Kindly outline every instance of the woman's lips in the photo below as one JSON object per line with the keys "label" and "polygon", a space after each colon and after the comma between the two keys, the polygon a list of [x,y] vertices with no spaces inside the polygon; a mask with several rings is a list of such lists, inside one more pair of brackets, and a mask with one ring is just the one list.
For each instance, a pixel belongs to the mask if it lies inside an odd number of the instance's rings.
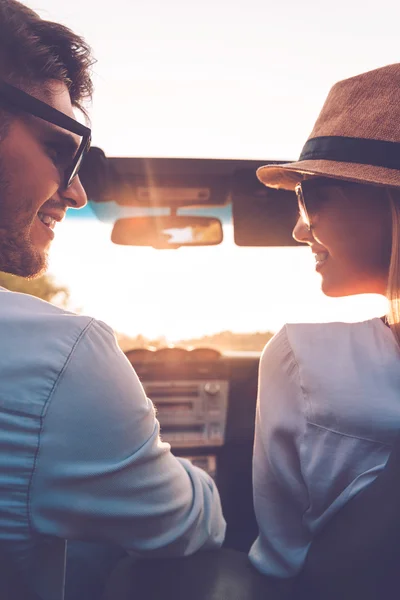
{"label": "woman's lips", "polygon": [[320,271],[327,261],[329,256],[329,252],[320,252],[315,254],[316,266],[317,267],[315,267],[317,271]]}

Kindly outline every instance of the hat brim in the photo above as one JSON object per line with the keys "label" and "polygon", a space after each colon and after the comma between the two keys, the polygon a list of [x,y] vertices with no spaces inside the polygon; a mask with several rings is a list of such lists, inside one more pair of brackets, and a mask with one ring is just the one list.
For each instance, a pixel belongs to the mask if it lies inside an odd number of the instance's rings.
{"label": "hat brim", "polygon": [[320,176],[380,186],[395,187],[400,187],[400,170],[355,163],[349,163],[326,160],[306,160],[278,165],[266,165],[257,169],[257,178],[265,185],[269,187],[294,191],[295,185],[307,176]]}

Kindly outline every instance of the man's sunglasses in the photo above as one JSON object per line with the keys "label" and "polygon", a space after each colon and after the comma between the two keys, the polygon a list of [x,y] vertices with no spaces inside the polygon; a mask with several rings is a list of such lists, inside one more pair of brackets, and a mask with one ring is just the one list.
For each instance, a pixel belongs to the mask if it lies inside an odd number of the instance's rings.
{"label": "man's sunglasses", "polygon": [[297,198],[300,216],[309,231],[313,229],[311,217],[317,214],[327,197],[329,192],[329,188],[353,188],[357,186],[364,185],[360,183],[344,181],[332,178],[314,177],[303,181],[296,184],[295,191]]}
{"label": "man's sunglasses", "polygon": [[81,166],[83,157],[90,148],[91,138],[91,130],[87,127],[42,101],[11,85],[3,81],[0,81],[0,103],[2,99],[10,108],[15,108],[45,121],[82,137],[82,140],[74,156],[70,165],[65,169],[63,185],[65,189],[69,187],[78,173]]}

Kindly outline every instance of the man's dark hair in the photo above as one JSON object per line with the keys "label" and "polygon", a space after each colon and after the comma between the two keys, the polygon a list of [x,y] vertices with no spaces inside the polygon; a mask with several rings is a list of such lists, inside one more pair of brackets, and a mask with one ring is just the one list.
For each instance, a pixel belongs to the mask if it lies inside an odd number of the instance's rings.
{"label": "man's dark hair", "polygon": [[9,82],[28,91],[44,84],[50,80],[56,80],[64,83],[68,88],[73,106],[83,109],[82,102],[91,98],[93,89],[90,72],[93,61],[90,48],[82,38],[63,25],[41,19],[38,14],[16,0],[0,0],[0,77]]}

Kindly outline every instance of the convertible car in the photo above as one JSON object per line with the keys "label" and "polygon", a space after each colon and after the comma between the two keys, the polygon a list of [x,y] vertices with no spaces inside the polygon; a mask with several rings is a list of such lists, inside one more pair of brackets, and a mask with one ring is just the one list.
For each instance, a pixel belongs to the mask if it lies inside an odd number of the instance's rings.
{"label": "convertible car", "polygon": [[[171,344],[168,335],[151,341],[150,334],[123,338],[123,349],[158,411],[162,439],[170,443],[174,454],[188,458],[213,476],[219,489],[227,525],[224,548],[216,553],[204,553],[184,559],[155,560],[134,564],[130,559],[118,567],[109,582],[104,596],[105,600],[187,600],[276,600],[286,598],[354,599],[397,598],[398,535],[395,525],[398,480],[394,481],[400,449],[395,450],[388,477],[379,477],[369,496],[353,499],[326,528],[321,540],[313,544],[304,575],[289,582],[268,581],[247,563],[247,553],[257,534],[252,495],[252,455],[259,360],[269,320],[264,318],[266,300],[256,301],[263,284],[264,299],[272,295],[279,281],[266,282],[257,276],[279,256],[291,266],[295,252],[301,252],[290,234],[298,214],[295,193],[265,188],[256,178],[256,169],[267,161],[160,158],[108,157],[96,146],[86,156],[81,178],[89,197],[88,207],[76,214],[86,228],[92,223],[103,223],[99,236],[107,237],[108,251],[132,247],[132,255],[115,254],[108,265],[111,272],[115,261],[125,261],[124,287],[120,300],[132,303],[131,312],[140,320],[143,304],[152,309],[153,321],[178,324],[181,341]],[[232,334],[196,336],[192,331],[230,327],[225,315],[253,331],[252,341],[242,339],[240,346]],[[104,255],[93,247],[86,250],[94,273],[99,267],[99,295],[104,293]],[[126,291],[138,278],[139,286],[135,303]],[[14,596],[7,596],[7,583],[1,597],[30,598],[23,590],[18,597],[14,580]],[[351,555],[350,539],[359,539],[356,555]],[[110,297],[118,295],[117,276],[112,272],[114,286]],[[378,514],[382,516],[373,530],[371,523]]]}

